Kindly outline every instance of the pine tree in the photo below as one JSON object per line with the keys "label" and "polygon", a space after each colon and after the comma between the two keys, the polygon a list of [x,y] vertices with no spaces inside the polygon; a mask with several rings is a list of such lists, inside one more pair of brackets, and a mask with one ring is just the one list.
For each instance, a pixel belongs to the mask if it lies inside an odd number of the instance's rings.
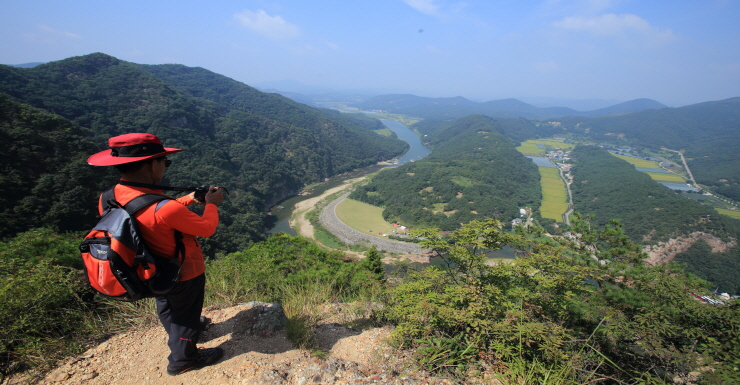
{"label": "pine tree", "polygon": [[374,244],[371,249],[367,252],[365,257],[362,262],[362,266],[373,274],[374,277],[380,282],[385,282],[385,270],[382,263],[380,254]]}

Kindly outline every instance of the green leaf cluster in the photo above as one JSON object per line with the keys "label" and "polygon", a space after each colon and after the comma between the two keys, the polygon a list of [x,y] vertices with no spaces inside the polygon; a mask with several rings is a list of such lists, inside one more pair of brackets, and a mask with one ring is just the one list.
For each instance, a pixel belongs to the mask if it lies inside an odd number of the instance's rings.
{"label": "green leaf cluster", "polygon": [[[706,293],[705,282],[683,272],[681,266],[647,267],[629,263],[640,258],[639,248],[624,237],[619,226],[611,226],[599,231],[586,225],[575,241],[565,238],[560,242],[536,243],[501,231],[501,223],[489,220],[471,223],[443,238],[434,228],[415,233],[424,238],[423,246],[431,249],[448,262],[446,267],[434,267],[407,275],[404,282],[390,289],[389,302],[381,316],[397,325],[393,334],[399,345],[417,348],[420,363],[428,368],[462,376],[472,368],[486,366],[512,377],[511,368],[525,366],[528,373],[514,373],[514,377],[540,383],[555,375],[564,383],[580,383],[608,379],[615,383],[658,382],[687,377],[690,372],[710,363],[725,378],[734,378],[733,366],[739,351],[740,306],[733,302],[724,306],[714,306],[695,300],[691,293]],[[486,264],[482,254],[506,244],[518,247],[522,254],[512,263]],[[611,258],[607,264],[594,263],[593,254]]]}

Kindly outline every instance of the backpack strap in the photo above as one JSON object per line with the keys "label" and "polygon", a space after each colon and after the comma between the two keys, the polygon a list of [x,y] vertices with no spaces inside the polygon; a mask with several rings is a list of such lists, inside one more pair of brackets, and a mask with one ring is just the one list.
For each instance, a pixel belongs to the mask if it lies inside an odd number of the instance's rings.
{"label": "backpack strap", "polygon": [[[144,194],[133,199],[123,207],[132,219],[135,219],[134,214],[142,209],[147,207],[159,201],[157,209],[159,208],[161,203],[163,203],[172,199],[167,196],[156,194]],[[183,235],[179,230],[174,230],[174,235],[176,248],[174,258],[179,258],[180,260],[178,265],[181,269],[185,259],[185,246],[183,240]],[[140,242],[139,246],[141,250],[137,250],[137,256],[143,254],[144,242]],[[142,262],[142,266],[144,269],[148,269],[146,262]],[[134,220],[134,225],[136,225],[136,221]],[[177,275],[179,278],[179,269]]]}
{"label": "backpack strap", "polygon": [[115,200],[115,196],[114,191],[115,185],[110,187],[103,192],[101,196],[102,210],[103,213],[112,207],[121,207],[121,205]]}
{"label": "backpack strap", "polygon": [[125,205],[123,207],[132,218],[133,218],[135,214],[142,209],[147,207],[156,202],[172,199],[166,196],[155,194],[145,194],[135,198],[130,201]]}

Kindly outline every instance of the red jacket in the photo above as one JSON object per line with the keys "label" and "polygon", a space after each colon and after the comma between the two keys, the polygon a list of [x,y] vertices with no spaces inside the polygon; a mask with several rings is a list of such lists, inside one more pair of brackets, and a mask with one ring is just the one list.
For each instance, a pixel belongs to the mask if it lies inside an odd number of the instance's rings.
{"label": "red jacket", "polygon": [[[218,210],[217,206],[213,204],[206,204],[202,217],[189,210],[186,206],[197,202],[188,196],[184,196],[173,200],[167,201],[157,209],[158,204],[153,204],[139,211],[135,216],[139,224],[139,229],[150,250],[155,254],[170,258],[175,256],[175,247],[174,230],[182,232],[186,253],[185,258],[181,271],[180,281],[184,281],[197,277],[205,272],[205,263],[203,254],[196,237],[209,237],[214,234],[219,221]],[[163,195],[161,191],[137,187],[126,186],[118,184],[114,190],[115,199],[122,205],[143,194],[156,194]],[[102,216],[102,202],[99,198],[99,211]]]}

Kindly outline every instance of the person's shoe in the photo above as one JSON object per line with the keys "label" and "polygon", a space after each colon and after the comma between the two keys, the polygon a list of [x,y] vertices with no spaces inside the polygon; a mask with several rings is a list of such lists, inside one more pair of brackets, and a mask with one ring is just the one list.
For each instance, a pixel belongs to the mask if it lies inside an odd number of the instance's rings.
{"label": "person's shoe", "polygon": [[173,376],[179,375],[188,371],[197,369],[214,364],[222,358],[224,349],[216,347],[217,348],[198,348],[198,357],[186,366],[178,369],[173,369],[167,368],[167,374]]}
{"label": "person's shoe", "polygon": [[211,320],[211,319],[204,316],[200,316],[200,321],[201,331],[205,331],[209,329],[210,328]]}

